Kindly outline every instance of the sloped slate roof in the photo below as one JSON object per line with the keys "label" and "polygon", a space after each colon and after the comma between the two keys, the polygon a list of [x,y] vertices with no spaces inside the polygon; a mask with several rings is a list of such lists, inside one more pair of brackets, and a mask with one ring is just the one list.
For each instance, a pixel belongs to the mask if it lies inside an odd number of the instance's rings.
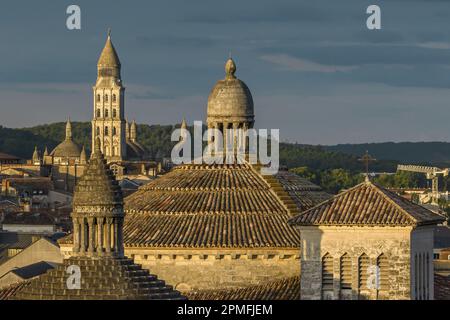
{"label": "sloped slate roof", "polygon": [[277,280],[264,284],[251,286],[242,288],[230,289],[205,290],[190,292],[186,294],[189,300],[300,300],[300,277],[292,277],[278,280]]}
{"label": "sloped slate roof", "polygon": [[302,213],[291,219],[289,223],[295,225],[393,225],[398,226],[430,224],[436,224],[444,220],[442,217],[430,211],[419,205],[413,203],[392,192],[385,189],[369,181],[366,181]]}

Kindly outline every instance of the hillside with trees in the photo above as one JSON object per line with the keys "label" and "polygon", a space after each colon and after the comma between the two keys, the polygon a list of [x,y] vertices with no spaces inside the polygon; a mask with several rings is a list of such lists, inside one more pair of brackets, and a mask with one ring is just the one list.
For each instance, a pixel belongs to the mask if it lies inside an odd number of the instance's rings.
{"label": "hillside with trees", "polygon": [[[364,164],[358,159],[367,150],[379,160],[370,163],[370,171],[381,173],[395,172],[398,163],[405,162],[429,164],[434,160],[439,160],[443,164],[450,163],[450,143],[391,143],[327,146],[316,146],[286,143],[280,143],[280,164],[286,166],[294,172],[320,185],[329,192],[334,193],[354,185],[361,181]],[[60,122],[25,128],[16,129],[0,127],[0,151],[18,156],[27,159],[31,158],[35,145],[42,151],[47,145],[49,152],[65,138],[65,123]],[[138,132],[138,140],[146,147],[153,158],[169,157],[174,144],[170,139],[172,131],[180,125],[151,125],[141,124],[137,126]],[[405,172],[400,172],[396,174],[381,174],[373,180],[387,187],[427,187],[428,183],[423,175]],[[89,153],[91,144],[91,122],[72,122],[73,140],[80,145],[84,145]],[[430,156],[430,161],[425,161],[428,155]]]}

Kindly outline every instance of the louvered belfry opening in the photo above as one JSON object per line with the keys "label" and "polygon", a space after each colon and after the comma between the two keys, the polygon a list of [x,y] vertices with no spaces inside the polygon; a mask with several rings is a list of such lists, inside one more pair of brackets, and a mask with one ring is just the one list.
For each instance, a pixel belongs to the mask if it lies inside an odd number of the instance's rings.
{"label": "louvered belfry opening", "polygon": [[352,288],[352,263],[351,258],[346,252],[340,259],[340,280],[341,290],[351,290]]}
{"label": "louvered belfry opening", "polygon": [[369,274],[369,270],[370,262],[369,257],[364,253],[359,257],[358,262],[358,273],[359,277],[358,281],[359,285],[359,290],[368,290],[367,283]]}
{"label": "louvered belfry opening", "polygon": [[390,290],[389,289],[389,265],[387,257],[383,254],[381,254],[377,259],[377,264],[379,272],[379,290],[386,291]]}
{"label": "louvered belfry opening", "polygon": [[333,271],[334,264],[333,261],[333,257],[329,254],[328,253],[322,257],[322,298],[326,300],[330,298],[331,295],[332,297],[333,291],[333,284],[334,280]]}

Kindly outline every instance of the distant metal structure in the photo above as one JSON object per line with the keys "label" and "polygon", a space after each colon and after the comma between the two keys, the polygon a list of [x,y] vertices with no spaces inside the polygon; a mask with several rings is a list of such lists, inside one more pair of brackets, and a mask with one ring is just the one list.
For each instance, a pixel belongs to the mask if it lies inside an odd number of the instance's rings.
{"label": "distant metal structure", "polygon": [[397,171],[406,171],[411,172],[422,173],[426,174],[427,179],[432,181],[432,202],[437,203],[439,196],[439,175],[442,175],[444,177],[449,175],[449,168],[445,168],[443,169],[435,167],[415,165],[397,165]]}

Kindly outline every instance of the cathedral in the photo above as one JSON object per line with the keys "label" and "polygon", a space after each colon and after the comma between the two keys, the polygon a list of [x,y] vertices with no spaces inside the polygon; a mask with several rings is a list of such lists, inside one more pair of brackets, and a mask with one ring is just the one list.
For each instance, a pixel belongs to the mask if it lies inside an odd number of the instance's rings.
{"label": "cathedral", "polygon": [[[288,225],[288,220],[300,212],[331,197],[316,185],[287,171],[281,171],[276,175],[261,175],[260,166],[247,163],[241,164],[220,164],[215,165],[197,164],[187,164],[178,166],[166,174],[144,186],[125,199],[124,242],[125,253],[143,266],[152,270],[184,293],[206,290],[235,289],[250,285],[260,285],[268,282],[295,279],[300,273],[300,237],[298,232]],[[207,115],[207,126],[223,131],[227,129],[248,129],[253,127],[255,119],[252,94],[246,84],[236,76],[237,66],[231,57],[225,64],[225,77],[217,81],[208,98]],[[99,76],[107,72],[100,70],[108,63],[108,75],[114,75],[115,86],[107,94],[120,94],[119,65],[117,56],[109,38],[99,62]],[[106,120],[93,120],[93,128],[100,127],[98,132],[102,143],[102,150],[107,158],[118,155],[114,150],[105,148],[111,145],[110,137],[105,137]],[[68,237],[60,242],[62,252],[68,257],[72,254],[72,238]],[[94,92],[98,101],[98,87],[104,84],[103,80],[97,82]],[[102,117],[107,110],[98,108],[95,112]],[[231,139],[239,138],[232,134]],[[109,59],[103,58],[108,53]]]}
{"label": "cathedral", "polygon": [[[127,124],[124,117],[124,89],[120,74],[120,62],[109,35],[98,62],[98,79],[93,89],[92,154],[88,162],[82,150],[71,142],[70,121],[67,125],[66,140],[49,155],[53,164],[68,161],[85,167],[82,177],[76,183],[72,212],[73,232],[58,242],[65,259],[63,264],[37,278],[16,287],[6,296],[13,299],[182,299],[186,297],[194,299],[433,299],[433,226],[444,221],[441,217],[373,183],[369,180],[335,196],[326,193],[318,186],[286,170],[279,170],[275,175],[263,174],[260,164],[241,163],[229,164],[181,164],[124,198],[115,178],[116,171],[146,158],[146,151],[137,141],[136,123]],[[251,91],[245,83],[236,76],[237,66],[233,58],[226,60],[224,78],[218,80],[209,93],[206,109],[207,127],[222,131],[253,128],[255,123],[255,108]],[[64,269],[71,265],[79,266],[86,276],[77,290],[66,290],[67,275]],[[242,139],[232,132],[226,139]]]}

